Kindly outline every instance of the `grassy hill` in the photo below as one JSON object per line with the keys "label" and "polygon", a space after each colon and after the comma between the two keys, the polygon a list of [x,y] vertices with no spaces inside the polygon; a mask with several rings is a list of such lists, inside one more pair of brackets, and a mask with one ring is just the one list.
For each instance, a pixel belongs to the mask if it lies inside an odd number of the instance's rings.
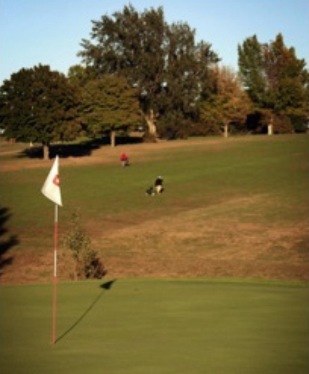
{"label": "grassy hill", "polygon": [[[309,281],[309,227],[308,223],[309,209],[309,137],[305,135],[261,136],[224,139],[214,138],[144,144],[121,145],[113,149],[106,146],[91,150],[82,157],[63,157],[60,161],[61,190],[64,206],[59,212],[60,240],[65,234],[74,211],[78,210],[83,224],[95,247],[100,253],[108,271],[108,276],[113,278],[134,277],[233,277]],[[11,153],[8,145],[0,150],[0,165],[1,227],[5,232],[1,236],[2,251],[0,283],[15,283],[48,281],[52,275],[53,252],[53,205],[39,192],[50,169],[52,161],[46,163],[40,159],[24,157],[21,153]],[[68,255],[60,245],[59,256],[59,276],[61,280],[69,279],[72,272],[69,265]],[[165,181],[165,192],[159,196],[149,197],[144,194],[157,175],[162,175]],[[122,151],[126,151],[130,158],[131,166],[120,168],[119,156]]]}

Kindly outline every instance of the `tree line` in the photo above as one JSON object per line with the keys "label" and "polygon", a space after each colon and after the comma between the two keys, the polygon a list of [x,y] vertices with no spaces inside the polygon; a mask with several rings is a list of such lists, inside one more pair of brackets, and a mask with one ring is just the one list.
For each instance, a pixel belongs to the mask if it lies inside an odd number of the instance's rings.
{"label": "tree line", "polygon": [[277,133],[305,131],[309,116],[309,74],[304,60],[297,58],[295,49],[286,47],[281,33],[270,43],[261,43],[255,35],[246,39],[238,48],[238,73],[220,64],[220,59],[207,41],[195,41],[195,32],[185,21],[169,24],[165,21],[163,7],[138,12],[131,4],[110,16],[105,15],[93,22],[90,38],[81,40],[81,50],[78,54],[82,62],[70,68],[67,75],[51,70],[49,66],[39,65],[29,69],[22,69],[6,80],[0,88],[0,120],[6,136],[20,141],[41,142],[48,158],[48,146],[54,141],[70,141],[82,135],[97,137],[109,135],[114,146],[117,133],[130,131],[141,127],[145,129],[144,140],[155,141],[158,137],[170,139],[219,134],[227,136],[230,132]]}

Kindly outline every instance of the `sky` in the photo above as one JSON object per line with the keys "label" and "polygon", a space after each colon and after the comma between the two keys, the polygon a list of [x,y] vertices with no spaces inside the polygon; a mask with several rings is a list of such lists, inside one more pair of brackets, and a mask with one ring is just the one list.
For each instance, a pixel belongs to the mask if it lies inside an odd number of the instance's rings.
{"label": "sky", "polygon": [[124,6],[130,4],[139,12],[159,7],[163,8],[166,22],[170,24],[176,22],[186,22],[191,29],[195,29],[196,42],[202,40],[211,44],[213,49],[222,60],[221,64],[225,65],[237,70],[237,61],[238,57],[237,46],[249,37],[256,35],[260,43],[268,43],[274,40],[278,33],[282,33],[286,47],[294,47],[298,58],[305,60],[309,70],[309,0],[133,0],[129,1],[119,0],[0,0],[0,84],[22,68],[31,68],[39,64],[48,65],[54,70],[66,74],[71,66],[81,63],[81,59],[76,54],[81,50],[80,43],[82,39],[89,39],[92,27],[91,20],[98,20],[104,15],[112,16],[114,12],[123,10]]}

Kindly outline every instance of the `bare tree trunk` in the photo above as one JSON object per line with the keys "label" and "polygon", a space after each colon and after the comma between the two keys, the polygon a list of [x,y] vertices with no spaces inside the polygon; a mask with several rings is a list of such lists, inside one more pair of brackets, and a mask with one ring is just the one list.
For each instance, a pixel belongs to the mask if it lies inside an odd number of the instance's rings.
{"label": "bare tree trunk", "polygon": [[271,115],[270,121],[267,127],[268,127],[268,135],[273,135],[273,116]]}
{"label": "bare tree trunk", "polygon": [[149,112],[149,114],[145,116],[146,122],[148,126],[148,129],[149,135],[153,136],[155,139],[157,136],[157,132],[155,122],[155,118],[153,110],[151,109]]}
{"label": "bare tree trunk", "polygon": [[116,132],[115,130],[111,130],[110,135],[110,141],[111,147],[115,147],[116,145]]}
{"label": "bare tree trunk", "polygon": [[47,144],[43,144],[43,156],[44,160],[48,160],[49,158],[49,145]]}
{"label": "bare tree trunk", "polygon": [[229,124],[227,123],[225,123],[224,126],[224,137],[227,138],[228,138],[229,134],[229,130],[228,132],[229,128]]}

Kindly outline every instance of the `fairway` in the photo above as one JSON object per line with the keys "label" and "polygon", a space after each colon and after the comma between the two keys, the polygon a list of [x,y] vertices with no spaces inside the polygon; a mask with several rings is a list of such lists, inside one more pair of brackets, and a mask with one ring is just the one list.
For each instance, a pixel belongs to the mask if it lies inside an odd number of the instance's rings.
{"label": "fairway", "polygon": [[53,347],[50,342],[51,334],[51,289],[50,285],[4,286],[1,290],[1,372],[5,374],[14,373],[76,373],[143,374],[147,373],[166,374],[224,373],[234,374],[307,374],[309,369],[309,307],[308,288],[298,284],[199,280],[122,280],[64,283],[59,285],[58,316],[58,341]]}
{"label": "fairway", "polygon": [[[156,278],[171,277],[229,277],[309,281],[309,222],[309,135],[283,135],[270,137],[264,136],[233,137],[229,139],[218,138],[190,139],[183,141],[160,142],[156,144],[138,144],[124,145],[113,148],[105,146],[93,150],[88,157],[60,157],[60,173],[62,197],[64,206],[59,212],[59,224],[60,242],[67,229],[74,211],[79,210],[82,223],[96,250],[100,253],[111,278],[144,277]],[[6,210],[6,219],[2,218],[5,234],[2,239],[7,244],[3,259],[1,283],[17,283],[50,281],[53,258],[53,205],[40,192],[52,162],[25,158],[20,154],[8,154],[8,144],[0,162],[0,187],[2,207]],[[69,255],[60,245],[59,262],[59,276],[61,280],[69,280],[73,272],[68,263]],[[158,175],[162,175],[165,182],[165,192],[160,196],[150,197],[145,195],[145,191]],[[122,169],[118,158],[123,150],[129,155],[131,166]]]}

